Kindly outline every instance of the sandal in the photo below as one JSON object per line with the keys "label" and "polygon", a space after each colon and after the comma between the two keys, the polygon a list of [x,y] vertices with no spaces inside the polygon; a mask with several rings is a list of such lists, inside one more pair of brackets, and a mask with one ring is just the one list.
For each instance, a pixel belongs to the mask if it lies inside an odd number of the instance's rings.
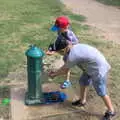
{"label": "sandal", "polygon": [[60,85],[61,90],[62,89],[65,89],[71,86],[71,82],[69,81],[64,81],[64,83]]}
{"label": "sandal", "polygon": [[78,100],[77,100],[73,102],[72,101],[72,105],[77,106],[79,105],[81,107],[86,105],[86,103],[82,103],[80,99]]}

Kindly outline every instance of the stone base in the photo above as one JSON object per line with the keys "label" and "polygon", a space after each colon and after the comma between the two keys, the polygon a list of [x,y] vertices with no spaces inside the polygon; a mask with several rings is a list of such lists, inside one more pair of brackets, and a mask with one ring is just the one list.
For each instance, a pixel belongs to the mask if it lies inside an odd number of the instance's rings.
{"label": "stone base", "polygon": [[[26,86],[16,86],[12,88],[11,89],[11,113],[12,119],[10,120],[41,120],[46,116],[50,116],[58,114],[63,114],[67,112],[72,108],[71,104],[72,103],[68,101],[68,100],[62,103],[58,103],[46,105],[40,103],[42,102],[40,100],[36,100],[32,101],[27,98],[25,92],[26,94]],[[42,88],[43,92],[60,91],[59,85],[54,83],[50,83],[42,85]],[[37,103],[40,105],[32,105],[30,104],[35,104]],[[26,104],[27,104],[29,105],[24,105],[26,100]],[[74,95],[73,94],[72,92],[72,99]],[[71,92],[70,93],[71,95]],[[29,106],[30,105],[32,106]]]}
{"label": "stone base", "polygon": [[37,98],[31,99],[26,91],[25,96],[25,105],[39,105],[44,103],[44,98],[40,97],[42,98]]}

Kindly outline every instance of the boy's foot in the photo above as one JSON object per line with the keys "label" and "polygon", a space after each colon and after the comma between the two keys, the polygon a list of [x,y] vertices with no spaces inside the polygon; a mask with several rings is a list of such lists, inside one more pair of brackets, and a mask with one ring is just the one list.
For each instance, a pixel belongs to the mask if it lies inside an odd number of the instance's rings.
{"label": "boy's foot", "polygon": [[63,81],[65,82],[61,85],[59,86],[63,89],[65,89],[71,86],[71,82],[69,81]]}
{"label": "boy's foot", "polygon": [[86,103],[81,103],[83,102],[79,99],[80,100],[77,100],[73,102],[72,101],[72,105],[76,106],[80,106],[81,107],[86,105]]}
{"label": "boy's foot", "polygon": [[116,115],[115,112],[112,112],[109,111],[105,112],[105,116],[104,114],[103,120],[112,120],[110,119]]}

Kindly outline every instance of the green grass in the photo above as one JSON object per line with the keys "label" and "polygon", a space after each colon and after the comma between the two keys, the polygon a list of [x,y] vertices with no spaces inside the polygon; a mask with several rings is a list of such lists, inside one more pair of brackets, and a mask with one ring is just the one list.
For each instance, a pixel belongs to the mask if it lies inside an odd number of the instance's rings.
{"label": "green grass", "polygon": [[5,99],[10,99],[10,91],[9,87],[5,86],[4,87],[0,87],[0,116],[1,120],[2,118],[7,120],[10,119],[10,113],[9,115],[10,111],[10,104],[4,104],[1,102]]}
{"label": "green grass", "polygon": [[59,16],[60,15],[66,15],[72,19],[75,20],[80,21],[84,21],[85,17],[81,16],[75,15],[65,10],[63,5],[57,0],[51,0],[53,1],[47,0],[22,0],[22,2],[19,0],[0,0],[0,50],[0,77],[1,79],[6,76],[9,72],[10,71],[14,71],[20,65],[24,63],[25,58],[24,53],[27,49],[30,44],[35,44],[40,47],[46,49],[50,42],[54,40],[56,35],[56,33],[51,32],[49,29],[54,22],[55,18]]}
{"label": "green grass", "polygon": [[65,15],[69,17],[70,19],[80,22],[85,22],[86,18],[85,16],[71,13],[70,11],[63,11],[63,15]]}
{"label": "green grass", "polygon": [[104,4],[109,5],[120,6],[120,0],[96,0]]}

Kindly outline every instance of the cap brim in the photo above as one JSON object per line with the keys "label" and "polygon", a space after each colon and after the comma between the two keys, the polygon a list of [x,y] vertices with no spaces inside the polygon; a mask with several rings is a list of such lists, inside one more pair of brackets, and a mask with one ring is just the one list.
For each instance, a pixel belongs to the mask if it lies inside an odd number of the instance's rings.
{"label": "cap brim", "polygon": [[49,29],[52,31],[58,31],[59,29],[60,28],[56,26],[56,25],[53,26]]}

